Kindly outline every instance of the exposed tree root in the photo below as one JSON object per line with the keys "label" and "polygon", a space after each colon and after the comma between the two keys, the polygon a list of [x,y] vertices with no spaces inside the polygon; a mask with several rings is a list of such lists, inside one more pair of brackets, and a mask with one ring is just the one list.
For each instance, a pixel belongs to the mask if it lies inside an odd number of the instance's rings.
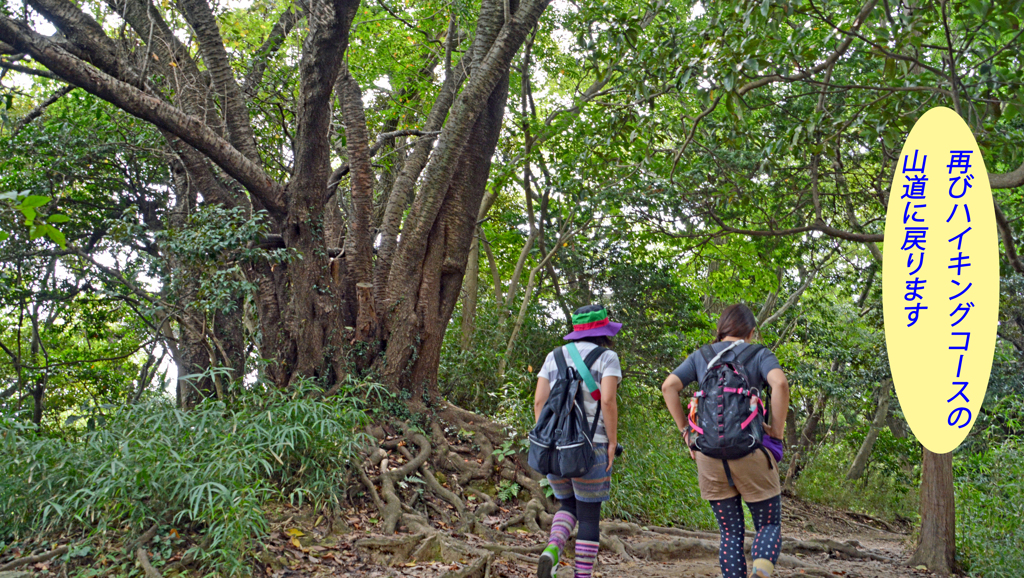
{"label": "exposed tree root", "polygon": [[695,558],[712,556],[718,554],[718,544],[705,540],[690,538],[679,538],[672,540],[653,540],[629,545],[629,551],[636,557],[654,561],[668,561],[687,558]]}
{"label": "exposed tree root", "polygon": [[29,556],[16,559],[0,566],[0,571],[6,571],[13,570],[27,564],[34,564],[47,561],[54,557],[62,555],[68,551],[68,546],[62,546],[48,552],[33,556]]}
{"label": "exposed tree root", "polygon": [[151,564],[145,548],[140,546],[136,551],[137,558],[144,571],[146,578],[162,578],[162,576]]}
{"label": "exposed tree root", "polygon": [[629,552],[623,541],[615,536],[601,534],[600,538],[599,547],[612,552],[627,560],[633,560],[634,558]]}
{"label": "exposed tree root", "polygon": [[140,547],[142,547],[149,542],[156,536],[158,529],[158,524],[154,523],[151,527],[129,546],[128,552],[136,550]]}
{"label": "exposed tree root", "polygon": [[359,472],[361,481],[369,493],[374,504],[378,511],[383,512],[385,508],[385,505],[382,501],[374,485],[369,478],[364,470],[360,468]]}
{"label": "exposed tree root", "polygon": [[866,522],[871,522],[885,527],[883,528],[874,528],[877,529],[883,529],[883,530],[891,533],[898,534],[888,522],[879,518],[865,514],[850,511],[843,512],[846,516]]}
{"label": "exposed tree root", "polygon": [[[494,560],[503,557],[534,565],[545,544],[527,546],[499,542],[512,540],[503,530],[521,525],[534,534],[543,534],[551,524],[556,502],[546,497],[537,477],[519,463],[522,456],[496,456],[493,451],[505,433],[489,420],[457,408],[442,411],[449,424],[447,429],[435,419],[431,426],[430,439],[400,424],[400,437],[376,436],[380,444],[367,453],[358,477],[381,516],[386,537],[361,539],[354,544],[376,563],[390,566],[413,562],[472,563],[443,575],[448,578],[489,578]],[[601,549],[627,560],[643,559],[662,562],[691,558],[716,557],[719,551],[719,535],[715,533],[607,521],[601,527]],[[807,575],[828,576],[824,569],[793,554],[834,556],[890,562],[886,557],[861,549],[856,542],[842,543],[830,540],[801,541],[784,538],[778,566],[801,569]],[[468,484],[475,480],[496,478],[513,481],[531,493],[531,498],[519,513],[499,525],[497,531],[483,523],[500,509],[490,493]],[[432,520],[439,526],[483,537],[484,543],[455,538],[436,529]],[[454,427],[473,432],[473,445],[444,435]],[[753,533],[748,531],[744,550],[750,551]],[[422,483],[406,477],[422,476]],[[394,535],[400,529],[410,534]]]}
{"label": "exposed tree root", "polygon": [[490,574],[489,570],[494,556],[489,553],[481,556],[471,564],[459,570],[450,571],[444,574],[441,578],[488,578]]}
{"label": "exposed tree root", "polygon": [[523,547],[525,546],[510,546],[499,544],[488,543],[486,544],[482,544],[480,547],[490,551],[501,553],[504,552],[508,552],[522,554],[539,554],[547,547],[547,543],[540,543],[533,546]]}
{"label": "exposed tree root", "polygon": [[[544,506],[535,498],[530,500],[520,514],[511,518],[498,527],[503,531],[509,528],[521,524],[525,525],[529,531],[539,533],[543,531],[540,525],[540,517],[544,511]],[[546,526],[550,527],[550,520]]]}
{"label": "exposed tree root", "polygon": [[852,541],[842,543],[832,540],[827,539],[823,540],[799,541],[788,541],[783,543],[782,552],[811,554],[824,553],[831,555],[840,554],[856,559],[865,559],[884,562],[894,562],[891,559],[871,552],[858,550],[859,543]]}
{"label": "exposed tree root", "polygon": [[546,512],[553,515],[557,511],[558,507],[553,500],[547,497],[537,480],[512,467],[506,467],[501,470],[501,477],[506,480],[513,481],[517,483],[528,490],[533,498],[538,501]]}
{"label": "exposed tree root", "polygon": [[388,469],[388,460],[384,459],[381,463],[381,474],[378,479],[381,481],[381,491],[384,501],[384,507],[381,513],[384,521],[384,531],[388,534],[394,534],[399,520],[402,514],[401,501],[395,491],[392,476]]}

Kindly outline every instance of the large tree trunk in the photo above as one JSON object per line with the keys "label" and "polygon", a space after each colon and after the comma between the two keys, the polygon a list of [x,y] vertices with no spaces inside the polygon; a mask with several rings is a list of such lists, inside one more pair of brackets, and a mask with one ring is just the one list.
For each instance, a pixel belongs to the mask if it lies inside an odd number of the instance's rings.
{"label": "large tree trunk", "polygon": [[921,529],[917,548],[909,562],[910,565],[925,565],[930,571],[943,575],[948,575],[954,570],[955,556],[955,501],[952,470],[952,453],[935,454],[923,448],[922,475],[920,494]]}
{"label": "large tree trunk", "polygon": [[[430,233],[423,262],[410,264],[408,272],[420,280],[415,291],[415,306],[400,306],[389,323],[390,329],[386,355],[385,378],[391,385],[406,384],[416,398],[429,390],[430,396],[439,400],[436,381],[443,337],[460,293],[474,231],[506,105],[510,74],[506,67],[492,92],[484,109],[473,124],[469,139],[441,207],[440,213]],[[418,349],[418,354],[407,371],[408,361]]]}
{"label": "large tree trunk", "polygon": [[[265,212],[271,232],[259,247],[289,250],[286,262],[253,261],[245,264],[247,279],[255,285],[262,358],[269,360],[266,377],[282,388],[309,381],[328,389],[351,373],[373,372],[392,389],[410,392],[412,405],[438,399],[436,379],[442,339],[461,290],[476,221],[506,107],[511,62],[551,0],[482,0],[471,48],[460,47],[465,37],[450,25],[447,52],[465,55],[456,63],[446,63],[446,77],[420,130],[396,131],[420,137],[380,180],[370,158],[396,135],[380,134],[372,147],[359,87],[344,63],[348,37],[360,0],[309,0],[296,7],[308,24],[299,62],[299,86],[294,98],[292,151],[266,163],[259,154],[280,155],[280,144],[272,140],[261,150],[253,132],[250,111],[258,111],[243,97],[257,94],[268,56],[263,50],[255,54],[243,88],[235,78],[214,12],[206,0],[184,0],[174,6],[188,24],[188,31],[143,0],[109,3],[154,56],[144,67],[127,56],[92,15],[68,0],[28,0],[65,36],[59,41],[36,33],[24,24],[0,15],[0,40],[28,54],[55,75],[156,126],[176,158],[175,184],[181,193],[205,203]],[[209,360],[236,359],[242,340],[241,326],[225,315],[193,316],[187,306],[178,313],[188,345],[178,342],[178,357],[188,366],[202,367],[201,343]],[[290,11],[275,25],[264,46],[273,52],[300,17]],[[332,140],[338,126],[344,126],[345,166],[332,170]],[[291,163],[288,181],[278,181],[281,165]],[[335,95],[341,105],[341,123],[331,106]],[[337,223],[337,202],[345,208],[344,223]],[[349,187],[338,186],[347,174]]]}
{"label": "large tree trunk", "polygon": [[881,384],[879,390],[879,399],[875,415],[868,432],[846,476],[846,480],[855,480],[860,478],[863,474],[871,454],[872,449],[881,429],[884,427],[890,403],[891,380],[885,379]]}

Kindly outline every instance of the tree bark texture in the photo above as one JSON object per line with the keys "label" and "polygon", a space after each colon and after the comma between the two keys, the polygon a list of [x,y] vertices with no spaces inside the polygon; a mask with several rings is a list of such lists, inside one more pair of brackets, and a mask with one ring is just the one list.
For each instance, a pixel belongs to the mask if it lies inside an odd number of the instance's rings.
{"label": "tree bark texture", "polygon": [[930,571],[943,575],[948,575],[955,570],[955,504],[952,465],[952,453],[935,454],[924,448],[923,453],[920,498],[921,529],[917,547],[909,562],[912,566],[925,565]]}
{"label": "tree bark texture", "polygon": [[[146,0],[109,0],[108,5],[130,26],[143,49],[109,36],[92,15],[68,0],[30,0],[33,7],[62,33],[43,37],[24,22],[0,16],[0,40],[28,54],[57,77],[107,101],[154,126],[164,135],[175,178],[175,193],[188,205],[169,226],[186,226],[187,216],[208,206],[239,207],[248,215],[265,210],[274,242],[293,256],[285,262],[247,262],[243,269],[254,289],[262,358],[270,360],[266,376],[283,388],[310,379],[326,387],[350,374],[371,372],[395,390],[409,390],[415,400],[438,399],[436,381],[443,337],[461,289],[507,101],[511,61],[551,0],[483,0],[471,45],[461,47],[465,56],[452,66],[426,116],[410,119],[408,110],[397,111],[403,125],[421,123],[417,141],[401,149],[394,146],[395,136],[370,137],[357,72],[348,70],[344,57],[360,0],[309,0],[284,12],[243,73],[237,76],[209,0],[179,0],[174,4],[182,19],[167,19]],[[267,61],[304,18],[307,32],[298,63],[299,85],[288,131],[293,146],[286,161],[279,161],[280,145],[260,143],[250,101],[259,93]],[[185,295],[176,333],[175,358],[187,373],[201,373],[215,364],[244,372],[244,329],[241,308],[209,315],[190,309]],[[216,380],[201,381],[181,395],[186,408],[223,392]],[[344,130],[346,170],[332,170],[332,133]],[[386,143],[392,158],[380,175],[369,160]],[[289,162],[291,173],[285,181],[272,176]],[[175,275],[175,257],[168,254],[170,273]],[[195,290],[184,280],[178,286],[186,292]],[[397,126],[397,115],[384,128]]]}

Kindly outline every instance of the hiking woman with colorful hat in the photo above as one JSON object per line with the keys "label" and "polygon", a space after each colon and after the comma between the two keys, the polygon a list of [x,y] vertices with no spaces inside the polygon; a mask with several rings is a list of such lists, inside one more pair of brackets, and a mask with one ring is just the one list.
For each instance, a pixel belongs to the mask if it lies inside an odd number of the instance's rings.
{"label": "hiking woman with colorful hat", "polygon": [[[701,497],[709,501],[720,528],[721,541],[719,561],[724,578],[747,578],[747,567],[744,555],[744,520],[741,502],[746,502],[757,532],[752,548],[753,567],[752,578],[771,577],[781,549],[781,493],[778,461],[782,459],[782,440],[789,401],[788,382],[774,353],[762,346],[751,344],[757,321],[747,305],[736,304],[725,308],[718,321],[716,341],[688,355],[686,360],[667,377],[662,386],[665,402],[696,463]],[[680,391],[693,382],[701,384],[689,402],[689,415],[680,400]],[[761,394],[770,386],[767,409]]]}
{"label": "hiking woman with colorful hat", "polygon": [[[538,578],[549,578],[555,576],[560,554],[577,522],[579,526],[575,546],[575,578],[591,578],[599,546],[599,525],[601,504],[610,498],[610,478],[616,454],[618,411],[615,395],[622,376],[619,358],[611,349],[613,336],[621,330],[621,324],[610,321],[604,306],[588,305],[577,310],[572,317],[574,330],[563,338],[570,343],[561,348],[562,362],[578,367],[588,364],[583,358],[593,359],[588,368],[593,384],[600,386],[589,395],[583,395],[587,424],[598,418],[592,439],[595,455],[594,464],[584,476],[569,479],[549,474],[548,479],[560,506],[554,517],[547,548],[542,553],[538,567]],[[535,420],[539,418],[559,373],[556,350],[549,353],[538,375],[535,397]]]}

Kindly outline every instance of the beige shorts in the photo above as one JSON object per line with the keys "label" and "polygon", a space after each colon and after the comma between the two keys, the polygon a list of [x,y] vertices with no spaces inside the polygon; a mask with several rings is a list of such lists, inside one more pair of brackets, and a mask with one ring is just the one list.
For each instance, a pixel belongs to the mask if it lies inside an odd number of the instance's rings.
{"label": "beige shorts", "polygon": [[777,464],[770,454],[766,457],[765,452],[757,450],[742,458],[728,461],[731,474],[735,486],[730,487],[722,460],[708,457],[696,451],[696,460],[698,472],[698,480],[702,498],[711,501],[723,500],[740,495],[745,502],[751,503],[763,501],[781,494],[780,477]]}

